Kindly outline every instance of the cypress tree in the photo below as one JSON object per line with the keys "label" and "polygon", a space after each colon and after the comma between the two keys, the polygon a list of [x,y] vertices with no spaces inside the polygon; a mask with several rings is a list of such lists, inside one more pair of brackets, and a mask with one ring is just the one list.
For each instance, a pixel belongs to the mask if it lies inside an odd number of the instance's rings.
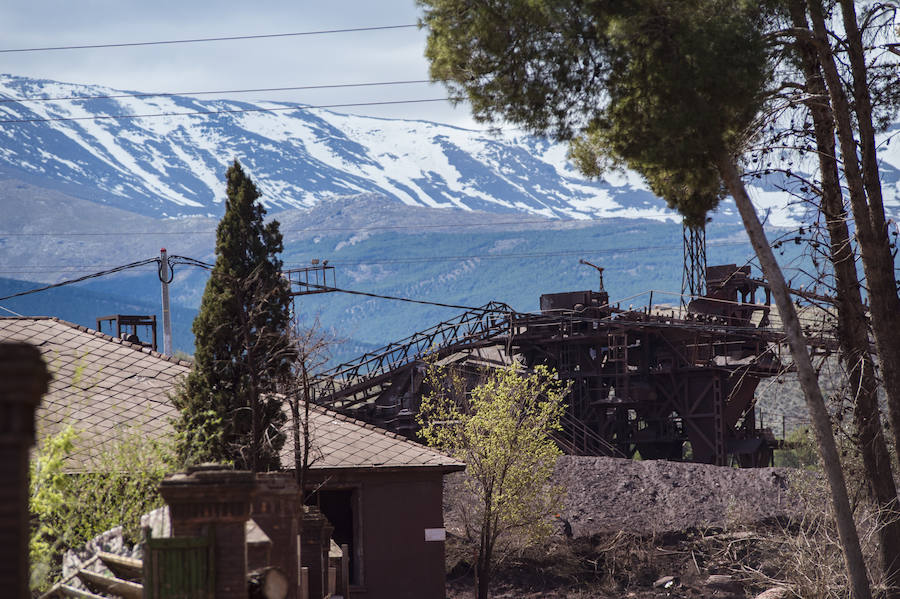
{"label": "cypress tree", "polygon": [[178,454],[185,463],[212,461],[232,463],[238,468],[260,471],[279,469],[279,452],[284,442],[283,426],[285,418],[279,401],[274,395],[278,381],[289,373],[293,355],[289,335],[289,284],[280,274],[282,264],[277,255],[284,249],[277,221],[264,223],[265,209],[258,201],[261,193],[236,160],[227,172],[227,195],[225,213],[217,228],[216,261],[204,293],[198,315],[193,324],[195,352],[192,370],[173,399],[181,414],[174,424],[178,435]]}

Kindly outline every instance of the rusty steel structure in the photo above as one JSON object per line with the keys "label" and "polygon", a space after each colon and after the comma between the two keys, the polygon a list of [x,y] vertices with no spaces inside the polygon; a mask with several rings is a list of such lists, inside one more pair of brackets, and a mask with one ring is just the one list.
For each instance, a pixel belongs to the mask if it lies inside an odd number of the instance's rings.
{"label": "rusty steel structure", "polygon": [[770,292],[765,282],[750,277],[750,268],[727,265],[705,268],[705,294],[692,300],[686,308],[624,310],[610,304],[606,290],[556,293],[541,296],[539,313],[517,313],[505,304],[490,303],[316,375],[313,384],[314,402],[412,437],[416,429],[415,415],[421,397],[426,359],[444,360],[470,370],[515,361],[526,369],[545,363],[572,385],[557,442],[568,454],[635,456],[653,459],[685,459],[712,464],[769,465],[776,442],[770,431],[756,426],[754,393],[760,381],[784,371],[779,355],[783,334],[770,324]]}
{"label": "rusty steel structure", "polygon": [[705,283],[707,266],[706,259],[706,238],[705,227],[693,227],[683,224],[683,260],[684,266],[682,280],[682,302],[703,295],[705,291]]}

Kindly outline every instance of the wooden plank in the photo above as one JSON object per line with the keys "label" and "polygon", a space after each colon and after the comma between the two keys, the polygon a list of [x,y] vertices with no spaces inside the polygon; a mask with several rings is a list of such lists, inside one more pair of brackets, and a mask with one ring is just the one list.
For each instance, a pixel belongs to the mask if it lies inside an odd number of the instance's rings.
{"label": "wooden plank", "polygon": [[[50,599],[62,596],[62,590],[70,580],[74,579],[77,575],[77,570],[76,570],[60,581],[44,594],[37,599]],[[80,566],[82,568],[87,568],[97,561],[98,556],[95,554]]]}
{"label": "wooden plank", "polygon": [[47,591],[43,594],[38,597],[38,599],[55,599],[64,596],[61,589],[63,585],[62,583],[56,583]]}
{"label": "wooden plank", "polygon": [[105,552],[99,552],[97,555],[104,564],[116,576],[125,580],[140,581],[143,576],[143,566],[141,560],[117,555]]}
{"label": "wooden plank", "polygon": [[96,595],[90,592],[81,590],[67,585],[60,585],[57,592],[61,594],[65,597],[71,597],[79,599],[107,599],[99,595]]}
{"label": "wooden plank", "polygon": [[142,585],[132,582],[84,570],[79,570],[78,576],[87,586],[96,591],[119,596],[125,599],[143,599],[143,589]]}

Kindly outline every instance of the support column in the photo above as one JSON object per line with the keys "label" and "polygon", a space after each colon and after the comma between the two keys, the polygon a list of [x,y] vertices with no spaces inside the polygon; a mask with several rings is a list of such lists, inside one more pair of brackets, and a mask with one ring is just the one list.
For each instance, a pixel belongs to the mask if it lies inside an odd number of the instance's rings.
{"label": "support column", "polygon": [[4,595],[16,599],[30,598],[28,550],[29,528],[28,500],[29,496],[29,448],[34,444],[35,434],[34,415],[42,396],[47,390],[50,378],[39,350],[32,345],[21,343],[1,343],[0,348],[0,586]]}
{"label": "support column", "polygon": [[301,561],[303,566],[308,568],[309,576],[308,599],[322,599],[327,591],[330,541],[333,528],[327,519],[317,506],[306,506],[302,524],[303,530],[301,542]]}
{"label": "support column", "polygon": [[170,509],[172,536],[201,537],[211,528],[214,534],[215,580],[215,599],[247,599],[247,565],[245,525],[250,516],[250,510],[255,484],[253,472],[237,471],[218,464],[205,464],[168,477],[160,485],[160,492]]}
{"label": "support column", "polygon": [[252,518],[272,541],[271,565],[282,571],[289,581],[288,593],[285,599],[296,599],[298,590],[298,546],[297,537],[299,533],[298,513],[299,497],[299,490],[296,480],[289,474],[274,472],[256,474],[257,488],[252,507]]}

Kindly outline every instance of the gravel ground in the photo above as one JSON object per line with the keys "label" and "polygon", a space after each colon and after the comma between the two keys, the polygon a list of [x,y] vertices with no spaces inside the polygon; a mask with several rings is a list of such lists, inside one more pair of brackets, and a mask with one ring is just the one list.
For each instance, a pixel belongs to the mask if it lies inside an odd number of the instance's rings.
{"label": "gravel ground", "polygon": [[[637,534],[651,534],[764,522],[799,515],[800,502],[789,489],[789,481],[801,476],[796,469],[780,468],[741,469],[700,464],[660,461],[641,461],[601,457],[561,456],[552,481],[568,489],[560,515],[571,527],[572,537],[583,537],[622,530]],[[451,532],[459,531],[460,521],[451,501],[445,501],[445,522]],[[455,488],[461,484],[463,473],[447,476],[445,499],[455,497]]]}
{"label": "gravel ground", "polygon": [[659,461],[640,461],[600,457],[562,456],[558,461],[554,481],[568,490],[562,517],[570,523],[574,537],[589,536],[596,533],[622,530],[639,534],[674,532],[698,528],[757,523],[799,514],[799,502],[789,489],[789,481],[798,476],[797,470],[783,468],[741,469],[700,464]]}

